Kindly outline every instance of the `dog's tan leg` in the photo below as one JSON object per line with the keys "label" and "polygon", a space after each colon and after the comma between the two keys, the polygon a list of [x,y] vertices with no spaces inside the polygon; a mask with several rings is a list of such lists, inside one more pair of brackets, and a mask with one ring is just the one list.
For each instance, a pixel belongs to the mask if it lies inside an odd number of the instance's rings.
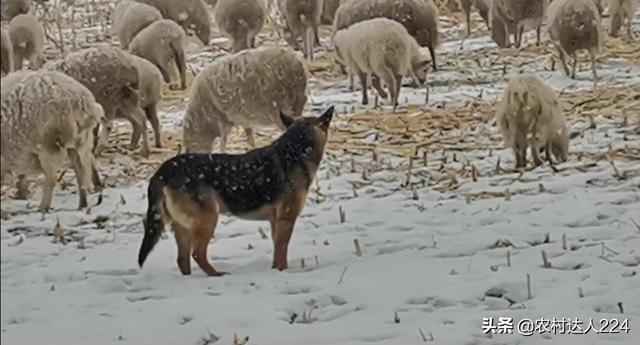
{"label": "dog's tan leg", "polygon": [[275,243],[274,250],[273,267],[279,270],[283,270],[288,268],[287,258],[288,250],[288,246],[293,230],[296,219],[294,218],[292,219],[288,217],[284,218],[278,219],[274,222],[276,226],[274,242]]}
{"label": "dog's tan leg", "polygon": [[190,255],[192,246],[190,230],[180,225],[173,221],[172,227],[177,245],[178,251],[177,263],[180,270],[183,275],[191,275]]}
{"label": "dog's tan leg", "polygon": [[193,234],[193,249],[192,256],[202,270],[209,276],[221,276],[227,273],[223,272],[217,272],[208,261],[207,254],[207,249],[214,232],[217,220],[217,214],[215,217],[216,222],[211,223],[207,223],[195,230]]}

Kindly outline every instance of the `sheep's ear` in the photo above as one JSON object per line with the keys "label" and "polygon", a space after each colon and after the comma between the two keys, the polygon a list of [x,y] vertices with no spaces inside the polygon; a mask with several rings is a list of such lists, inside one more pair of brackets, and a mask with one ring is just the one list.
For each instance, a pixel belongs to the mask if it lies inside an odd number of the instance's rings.
{"label": "sheep's ear", "polygon": [[429,60],[426,58],[424,58],[419,61],[418,62],[415,67],[418,69],[426,67],[429,63]]}
{"label": "sheep's ear", "polygon": [[320,125],[323,129],[327,129],[329,126],[333,116],[335,108],[334,106],[330,106],[319,118]]}
{"label": "sheep's ear", "polygon": [[285,114],[284,113],[280,111],[280,118],[285,128],[287,128],[294,122],[294,118]]}

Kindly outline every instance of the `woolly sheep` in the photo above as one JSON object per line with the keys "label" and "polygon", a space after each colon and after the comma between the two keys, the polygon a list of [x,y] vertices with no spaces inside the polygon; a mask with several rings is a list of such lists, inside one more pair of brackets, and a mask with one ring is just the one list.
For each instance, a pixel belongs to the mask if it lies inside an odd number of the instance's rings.
{"label": "woolly sheep", "polygon": [[0,48],[1,54],[0,61],[2,76],[4,76],[14,70],[13,53],[13,48],[11,40],[9,35],[6,30],[2,29],[1,32]]}
{"label": "woolly sheep", "polygon": [[59,170],[66,168],[70,160],[77,178],[80,209],[87,206],[87,195],[94,167],[94,158],[91,150],[93,143],[93,130],[103,115],[102,108],[88,89],[73,79],[61,73],[53,71],[18,71],[2,79],[2,98],[1,105],[2,133],[1,137],[2,177],[3,183],[6,173],[11,172],[17,176],[18,198],[26,198],[28,194],[28,182],[25,176],[42,173],[45,175],[40,210],[45,211],[51,207],[52,196]]}
{"label": "woolly sheep", "polygon": [[29,12],[31,5],[31,0],[2,0],[1,3],[2,20],[11,20],[16,16],[20,14],[25,14]]}
{"label": "woolly sheep", "polygon": [[43,29],[34,16],[29,14],[21,14],[14,17],[9,24],[9,35],[12,42],[14,57],[13,61],[14,65],[14,69],[21,69],[23,65],[23,59],[29,60],[31,69],[38,69],[42,64],[44,60],[43,55],[45,41]]}
{"label": "woolly sheep", "polygon": [[428,48],[431,54],[433,69],[437,70],[435,50],[439,42],[439,37],[438,30],[439,26],[438,17],[438,9],[432,0],[348,0],[340,5],[335,15],[334,26],[335,31],[346,28],[355,23],[378,17],[383,17],[397,21],[403,25],[410,35],[414,37],[420,46]]}
{"label": "woolly sheep", "polygon": [[539,154],[543,149],[546,155],[546,160],[552,163],[551,154],[559,163],[567,160],[569,137],[565,118],[562,112],[558,98],[555,92],[538,78],[532,75],[525,75],[512,78],[507,85],[497,109],[496,120],[502,132],[505,145],[513,150],[516,160],[516,168],[525,168],[527,161],[527,148],[530,147],[535,166],[542,164]]}
{"label": "woolly sheep", "polygon": [[467,36],[471,35],[471,25],[470,20],[472,5],[477,8],[478,12],[484,21],[489,27],[489,11],[491,4],[491,0],[458,0],[459,5],[465,15]]}
{"label": "woolly sheep", "polygon": [[619,34],[619,30],[626,20],[627,23],[627,33],[630,39],[633,39],[631,27],[632,25],[632,19],[638,4],[638,0],[609,0],[609,12],[611,17],[610,28],[610,33],[613,37],[617,37]]}
{"label": "woolly sheep", "polygon": [[333,24],[333,23],[337,9],[344,0],[323,0],[323,7],[321,19],[321,24],[329,25]]}
{"label": "woolly sheep", "polygon": [[[64,59],[57,60],[46,66],[50,70],[57,70],[63,72],[77,80],[91,91],[99,104],[103,107],[105,115],[103,122],[103,130],[96,145],[95,152],[100,152],[106,144],[111,127],[110,122],[116,118],[121,117],[130,121],[134,129],[134,133],[141,132],[143,137],[142,152],[146,156],[149,151],[145,115],[139,105],[140,95],[138,90],[139,84],[138,71],[127,53],[117,48],[103,44],[68,54]],[[136,142],[132,141],[132,149]]]}
{"label": "woolly sheep", "polygon": [[[162,147],[160,133],[160,125],[157,110],[157,105],[162,97],[162,84],[163,78],[159,69],[148,60],[129,54],[130,57],[138,72],[140,99],[140,106],[145,112],[147,120],[151,123],[154,132],[155,146],[159,148]],[[139,140],[141,134],[140,130],[145,130],[146,126],[142,128],[134,126],[134,131],[132,135],[132,145],[136,145]],[[123,114],[117,117],[125,117]]]}
{"label": "woolly sheep", "polygon": [[170,82],[174,63],[177,67],[180,75],[180,85],[181,89],[186,89],[186,62],[184,48],[186,37],[184,30],[172,20],[162,19],[154,22],[139,32],[134,38],[130,44],[129,51],[133,54],[146,59],[151,62],[159,68],[163,76],[165,82]]}
{"label": "woolly sheep", "polygon": [[382,97],[386,99],[386,94],[380,88],[378,77],[384,81],[389,91],[393,108],[397,106],[399,93],[403,76],[411,76],[417,84],[422,85],[426,78],[426,70],[428,63],[428,58],[420,53],[420,48],[417,42],[407,31],[403,25],[393,20],[385,18],[375,18],[354,24],[345,29],[339,30],[332,36],[338,61],[346,65],[349,70],[358,74],[362,87],[362,104],[368,104],[367,89],[367,76],[372,74],[372,84],[378,91]]}
{"label": "woolly sheep", "polygon": [[304,57],[313,60],[313,49],[318,40],[318,29],[320,22],[323,9],[323,5],[322,0],[279,0],[279,6],[283,14],[285,20],[286,26],[284,30],[284,37],[288,44],[296,49],[298,45],[297,41],[298,37],[302,37],[303,43],[303,51]]}
{"label": "woolly sheep", "polygon": [[508,44],[510,34],[514,36],[514,46],[518,48],[521,46],[522,38],[525,29],[536,28],[537,34],[537,44],[540,44],[541,37],[540,32],[543,18],[546,8],[546,0],[492,0],[492,6],[491,15],[497,19],[491,22],[496,25],[502,25],[504,32],[508,34],[505,36]]}
{"label": "woolly sheep", "polygon": [[206,46],[208,45],[210,37],[210,16],[208,8],[203,0],[135,0],[156,7],[161,13],[163,18],[172,20],[179,24],[189,36],[193,34]]}
{"label": "woolly sheep", "polygon": [[221,137],[221,151],[225,152],[227,135],[233,125],[245,128],[250,146],[254,146],[253,127],[276,125],[284,129],[280,119],[280,112],[296,117],[301,116],[306,100],[307,73],[303,64],[291,49],[279,47],[262,47],[243,51],[217,59],[197,75],[191,88],[191,95],[184,120],[183,144],[188,152],[201,152],[208,153],[212,151],[214,139]]}
{"label": "woolly sheep", "polygon": [[214,10],[216,22],[219,29],[229,37],[232,43],[232,52],[237,52],[244,49],[251,48],[255,48],[255,37],[262,27],[265,20],[265,9],[262,3],[258,0],[219,0]]}
{"label": "woolly sheep", "polygon": [[[577,61],[576,52],[579,50],[584,49],[588,51],[591,59],[592,70],[594,79],[597,78],[596,65],[596,56],[604,39],[604,34],[601,22],[601,18],[597,7],[593,0],[555,0],[550,5],[547,11],[547,16],[548,28],[551,38],[556,46],[566,75],[575,78]],[[566,63],[566,53],[573,58],[573,66],[571,74]]]}
{"label": "woolly sheep", "polygon": [[159,10],[152,6],[134,1],[130,0],[122,0],[114,7],[112,14],[112,29],[119,39],[121,49],[128,49],[130,43],[137,33],[155,21],[162,19],[162,15]]}

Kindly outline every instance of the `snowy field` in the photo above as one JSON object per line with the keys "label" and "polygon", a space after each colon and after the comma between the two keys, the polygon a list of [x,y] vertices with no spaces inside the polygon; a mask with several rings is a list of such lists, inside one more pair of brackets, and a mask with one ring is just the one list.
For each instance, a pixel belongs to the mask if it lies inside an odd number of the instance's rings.
{"label": "snowy field", "polygon": [[[99,165],[109,188],[90,198],[91,209],[78,210],[73,173],[68,173],[54,195],[52,213],[37,213],[41,187],[32,184],[33,195],[26,201],[12,200],[13,188],[3,186],[2,209],[12,215],[1,223],[1,341],[2,345],[60,344],[233,344],[234,333],[249,345],[292,344],[316,345],[385,344],[637,344],[640,337],[640,62],[640,44],[626,39],[609,39],[598,62],[600,79],[594,91],[587,57],[582,58],[577,81],[550,69],[553,51],[545,34],[545,45],[537,48],[530,32],[525,49],[497,49],[477,20],[473,37],[462,41],[464,27],[451,17],[441,16],[443,42],[438,51],[441,71],[429,73],[429,100],[424,89],[402,88],[400,108],[396,114],[383,102],[380,109],[360,105],[360,91],[348,91],[348,81],[332,68],[313,68],[327,61],[328,31],[323,29],[320,63],[312,64],[307,113],[314,115],[331,104],[340,110],[331,130],[332,139],[289,246],[289,271],[271,271],[272,244],[268,224],[221,217],[208,253],[213,266],[231,274],[217,278],[206,277],[194,263],[192,276],[181,277],[176,264],[176,245],[170,232],[160,241],[140,271],[135,261],[142,238],[141,216],[146,212],[146,180],[158,163],[177,151],[185,97],[170,91],[160,113],[167,147],[146,159],[118,147],[106,152]],[[511,151],[503,148],[499,131],[492,121],[493,105],[510,76],[522,72],[536,73],[561,94],[573,134],[568,162],[552,167],[547,164],[524,172],[513,172],[514,159]],[[592,318],[594,328],[582,335],[534,331],[532,336],[517,335],[520,319],[581,319],[583,332]],[[482,334],[483,318],[514,318],[514,334]],[[205,52],[192,52],[189,61],[193,71],[223,52],[209,46]],[[629,332],[595,333],[604,327],[600,319],[628,321]],[[404,133],[397,133],[370,118],[408,122]],[[121,124],[112,145],[125,143],[130,132],[128,125]],[[230,146],[239,153],[248,147],[238,130]],[[259,131],[258,142],[265,145],[278,134],[271,130]],[[640,13],[636,13],[633,30],[640,41]],[[431,122],[424,114],[442,115],[442,123]],[[213,47],[228,44],[216,34]],[[260,42],[274,36],[263,32]]]}

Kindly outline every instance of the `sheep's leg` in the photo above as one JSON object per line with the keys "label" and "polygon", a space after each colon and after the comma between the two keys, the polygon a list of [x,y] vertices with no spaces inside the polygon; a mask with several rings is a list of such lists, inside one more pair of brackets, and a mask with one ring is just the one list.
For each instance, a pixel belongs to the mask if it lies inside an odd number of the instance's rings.
{"label": "sheep's leg", "polygon": [[394,110],[396,110],[395,109],[397,105],[397,90],[396,81],[394,75],[391,71],[392,70],[382,70],[380,76],[386,84],[390,97],[391,104]]}
{"label": "sheep's leg", "polygon": [[43,183],[42,199],[39,208],[40,212],[46,212],[50,209],[52,198],[53,192],[56,182],[56,177],[54,171],[49,171],[45,170],[44,173],[45,177]]}
{"label": "sheep's leg", "polygon": [[102,191],[104,188],[99,172],[97,168],[95,157],[92,156],[91,169],[91,176],[92,182],[96,191]]}
{"label": "sheep's leg", "polygon": [[522,24],[521,26],[517,27],[516,28],[516,32],[514,33],[515,37],[515,46],[516,48],[520,48],[521,46],[524,27]]}
{"label": "sheep's leg", "polygon": [[545,158],[552,166],[554,163],[551,157],[551,141],[549,141],[545,146]]}
{"label": "sheep's leg", "polygon": [[471,17],[470,8],[469,10],[465,10],[466,20],[466,28],[467,36],[468,38],[471,34],[471,24],[470,15]]}
{"label": "sheep's leg", "polygon": [[133,127],[133,131],[130,146],[132,150],[136,147],[140,139],[140,135],[142,135],[142,148],[141,152],[143,156],[148,156],[150,151],[149,146],[147,129],[146,124],[146,119],[142,112],[137,110],[132,113],[128,118],[131,123]]}
{"label": "sheep's leg", "polygon": [[255,148],[255,139],[253,129],[250,127],[246,127],[245,129],[244,127],[245,133],[246,133],[248,142],[251,148]]}
{"label": "sheep's leg", "polygon": [[541,29],[542,25],[538,25],[536,29],[536,45],[539,46],[541,45]]}
{"label": "sheep's leg", "polygon": [[632,20],[633,19],[629,18],[627,20],[627,34],[629,38],[629,40],[633,42],[634,40],[633,34],[632,31]]}
{"label": "sheep's leg", "polygon": [[319,35],[318,25],[314,25],[313,30],[314,28],[314,41],[316,46],[320,46],[320,42]]}
{"label": "sheep's leg", "polygon": [[26,176],[24,175],[19,175],[16,184],[17,191],[13,199],[24,200],[28,199],[29,195],[29,182]]}
{"label": "sheep's leg", "polygon": [[108,121],[104,120],[106,121],[102,121],[102,129],[101,133],[99,133],[94,150],[94,155],[99,155],[106,147],[108,143],[108,140],[109,134],[112,128],[111,129],[111,125]]}
{"label": "sheep's leg", "polygon": [[307,56],[312,62],[314,59],[314,41],[315,43],[314,28],[311,26],[307,26],[305,34],[304,47]]}
{"label": "sheep's leg", "polygon": [[540,150],[538,146],[536,145],[532,145],[530,146],[533,159],[534,165],[537,166],[541,165],[543,162],[541,158],[540,157]]}
{"label": "sheep's leg", "polygon": [[596,62],[596,53],[595,48],[591,48],[589,51],[591,62],[592,71],[594,80],[595,80],[599,77],[597,77]]}
{"label": "sheep's leg", "polygon": [[560,45],[556,43],[556,47],[562,64],[565,72],[565,74],[568,78],[570,75],[569,69],[566,62],[566,55],[564,51],[560,46]]}
{"label": "sheep's leg", "polygon": [[437,65],[436,60],[435,47],[434,47],[431,45],[430,44],[428,48],[432,59],[432,64],[434,72],[435,71],[437,71]]}
{"label": "sheep's leg", "polygon": [[89,182],[93,177],[91,159],[86,152],[81,154],[77,149],[68,149],[67,153],[73,164],[73,168],[75,173],[78,187],[79,203],[79,209],[86,208],[88,205],[87,199]]}
{"label": "sheep's leg", "polygon": [[518,146],[514,147],[514,153],[516,157],[516,169],[523,168],[527,167],[526,166],[526,157],[527,145],[520,145],[522,146]]}
{"label": "sheep's leg", "polygon": [[358,75],[360,80],[362,91],[362,104],[367,106],[368,102],[367,85],[367,74],[362,72],[358,72]]}
{"label": "sheep's leg", "polygon": [[18,71],[22,69],[23,65],[23,55],[14,49],[14,56],[13,60],[14,66],[14,71]]}
{"label": "sheep's leg", "polygon": [[394,106],[395,108],[398,104],[398,100],[402,84],[402,75],[395,75],[394,78],[395,86],[396,90],[395,95],[395,102]]}
{"label": "sheep's leg", "polygon": [[160,129],[160,125],[158,116],[157,111],[157,105],[155,103],[145,108],[146,119],[150,122],[154,132],[155,147],[160,148],[162,147]]}
{"label": "sheep's leg", "polygon": [[576,72],[578,60],[576,55],[575,52],[574,52],[571,57],[572,57],[573,61],[572,69],[571,73],[571,77],[572,79],[576,79]]}
{"label": "sheep's leg", "polygon": [[348,72],[349,82],[349,91],[353,92],[355,88],[354,83],[354,74],[352,72]]}
{"label": "sheep's leg", "polygon": [[381,98],[386,99],[387,99],[388,95],[387,94],[382,87],[380,83],[380,79],[376,74],[372,74],[371,81],[371,83],[375,90],[377,91]]}

